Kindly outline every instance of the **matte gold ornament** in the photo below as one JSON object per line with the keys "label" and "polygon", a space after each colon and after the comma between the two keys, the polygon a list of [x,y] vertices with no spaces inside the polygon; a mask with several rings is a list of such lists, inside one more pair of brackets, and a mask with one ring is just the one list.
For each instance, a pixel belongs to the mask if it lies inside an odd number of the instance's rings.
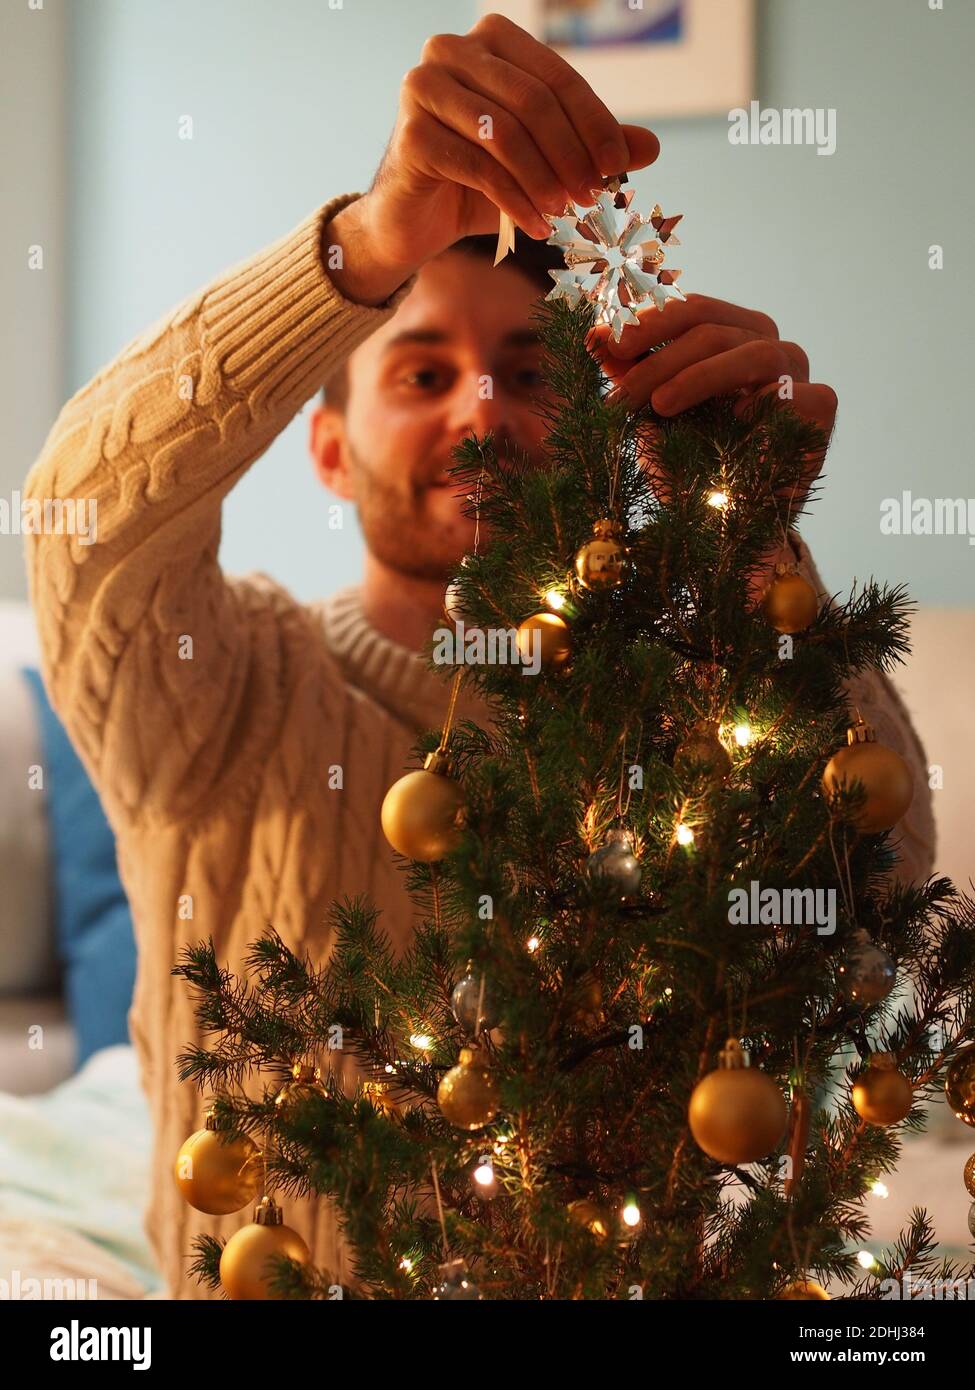
{"label": "matte gold ornament", "polygon": [[619,523],[609,518],[601,518],[594,523],[592,537],[581,545],[575,555],[575,573],[581,585],[588,590],[599,591],[619,587],[623,582],[628,564],[626,549],[623,543],[623,532]]}
{"label": "matte gold ornament", "polygon": [[818,596],[813,586],[797,572],[794,565],[776,564],[775,576],[768,585],[763,598],[763,611],[770,624],[778,633],[792,635],[805,630],[815,621],[819,611]]}
{"label": "matte gold ornament", "polygon": [[555,614],[542,612],[528,617],[517,627],[516,646],[522,662],[528,664],[538,660],[543,668],[549,670],[559,669],[567,663],[571,656],[571,635],[567,624]]}
{"label": "matte gold ornament", "polygon": [[975,1199],[975,1152],[969,1158],[966,1163],[963,1176],[965,1185],[970,1195]]}
{"label": "matte gold ornament", "polygon": [[759,1069],[750,1067],[748,1055],[735,1038],[729,1038],[720,1056],[719,1068],[706,1076],[693,1088],[688,1111],[688,1122],[695,1141],[703,1151],[720,1163],[733,1165],[750,1163],[765,1157],[779,1145],[786,1131],[788,1116],[786,1102],[777,1084]]}
{"label": "matte gold ornament", "polygon": [[873,727],[860,720],[848,729],[848,746],[835,753],[827,764],[823,774],[822,785],[827,798],[832,798],[839,789],[851,789],[856,782],[863,783],[866,798],[860,810],[854,817],[856,825],[867,834],[890,830],[909,808],[913,797],[913,777],[905,761],[893,750],[877,742]]}
{"label": "matte gold ornament", "polygon": [[437,1100],[444,1117],[457,1128],[472,1131],[482,1128],[492,1120],[499,1111],[500,1093],[496,1078],[474,1049],[466,1047],[460,1050],[458,1063],[445,1074],[438,1085]]}
{"label": "matte gold ornament", "polygon": [[227,1131],[219,1128],[215,1113],[212,1109],[207,1112],[204,1128],[191,1135],[180,1148],[174,1167],[176,1182],[184,1199],[194,1208],[209,1215],[224,1215],[239,1211],[253,1201],[260,1181],[259,1148],[247,1135],[241,1135],[227,1141]]}
{"label": "matte gold ornament", "polygon": [[465,801],[462,789],[452,777],[449,761],[442,751],[428,753],[422,770],[415,770],[401,777],[387,792],[381,808],[381,823],[385,836],[393,848],[408,858],[422,862],[431,862],[441,859],[456,847],[460,839]]}
{"label": "matte gold ornament", "polygon": [[913,1105],[913,1088],[909,1079],[897,1070],[895,1057],[889,1053],[873,1053],[870,1058],[868,1067],[855,1082],[852,1091],[852,1104],[862,1119],[871,1124],[884,1126],[898,1123],[906,1117]]}
{"label": "matte gold ornament", "polygon": [[280,1088],[274,1098],[275,1107],[278,1114],[288,1122],[292,1121],[295,1112],[302,1102],[312,1097],[324,1097],[326,1093],[322,1084],[321,1071],[319,1067],[308,1063],[296,1062],[292,1068],[292,1079]]}
{"label": "matte gold ornament", "polygon": [[964,1048],[955,1055],[947,1068],[945,1086],[947,1102],[956,1117],[971,1126],[975,1126],[975,1043]]}
{"label": "matte gold ornament", "polygon": [[732,762],[730,755],[720,740],[717,723],[707,720],[700,720],[693,725],[691,731],[678,748],[674,757],[674,769],[681,777],[688,778],[701,777],[714,784],[722,782],[731,770]]}
{"label": "matte gold ornament", "polygon": [[823,1300],[831,1301],[830,1296],[820,1283],[814,1280],[808,1279],[790,1281],[776,1296],[777,1300],[789,1301],[794,1300],[808,1301]]}
{"label": "matte gold ornament", "polygon": [[607,1240],[611,1233],[613,1223],[606,1209],[598,1203],[588,1198],[579,1198],[570,1203],[567,1209],[573,1221],[584,1227],[601,1242]]}
{"label": "matte gold ornament", "polygon": [[309,1265],[311,1258],[308,1246],[298,1233],[284,1224],[281,1208],[270,1197],[264,1196],[256,1207],[253,1222],[242,1228],[229,1238],[222,1252],[219,1267],[220,1280],[229,1298],[236,1301],[266,1300],[280,1298],[271,1288],[277,1272],[275,1258],[287,1257],[302,1265]]}

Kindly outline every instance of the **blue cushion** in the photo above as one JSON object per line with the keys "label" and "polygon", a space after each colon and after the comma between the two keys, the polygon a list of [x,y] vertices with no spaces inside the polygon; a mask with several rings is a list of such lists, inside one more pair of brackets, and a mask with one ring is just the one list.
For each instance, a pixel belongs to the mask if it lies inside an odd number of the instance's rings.
{"label": "blue cushion", "polygon": [[47,696],[38,670],[24,669],[37,708],[43,751],[44,786],[50,837],[56,933],[65,982],[67,1008],[77,1036],[79,1066],[99,1048],[129,1041],[127,1018],[135,981],[136,951],[129,906],[117,870],[114,837],[93,786]]}

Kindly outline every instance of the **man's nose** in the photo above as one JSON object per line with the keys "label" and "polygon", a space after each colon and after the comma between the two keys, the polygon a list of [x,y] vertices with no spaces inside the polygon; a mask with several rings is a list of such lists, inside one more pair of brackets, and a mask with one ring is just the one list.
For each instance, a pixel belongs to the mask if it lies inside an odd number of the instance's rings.
{"label": "man's nose", "polygon": [[497,381],[489,373],[485,372],[472,377],[466,377],[458,383],[450,404],[449,421],[451,432],[459,440],[472,433],[480,437],[488,433],[496,435],[507,434],[510,430],[511,420],[510,403]]}

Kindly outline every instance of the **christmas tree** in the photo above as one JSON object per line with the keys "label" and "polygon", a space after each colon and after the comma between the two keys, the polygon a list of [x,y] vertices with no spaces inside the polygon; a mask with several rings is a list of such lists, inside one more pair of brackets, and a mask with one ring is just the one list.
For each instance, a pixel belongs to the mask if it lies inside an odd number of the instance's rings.
{"label": "christmas tree", "polygon": [[[196,1252],[198,1278],[235,1296],[334,1297],[332,1272],[314,1269],[286,1228],[288,1196],[331,1198],[355,1258],[354,1296],[405,1299],[757,1299],[820,1296],[823,1282],[851,1297],[878,1298],[885,1278],[966,1276],[940,1257],[924,1210],[867,1274],[855,1256],[869,1229],[863,1203],[872,1183],[896,1166],[903,1132],[923,1128],[925,1103],[948,1081],[951,1105],[975,1123],[975,909],[947,880],[898,883],[895,824],[912,798],[908,769],[848,706],[848,682],[860,670],[889,669],[906,655],[910,603],[903,589],[866,583],[844,603],[823,604],[800,574],[782,569],[756,600],[769,560],[806,504],[809,464],[827,445],[813,426],[769,396],[743,415],[722,398],[670,419],[611,400],[590,343],[596,310],[586,301],[541,306],[547,366],[548,467],[497,454],[489,438],[465,442],[453,470],[488,538],[465,561],[449,591],[449,632],[476,638],[446,676],[475,685],[491,708],[490,726],[453,723],[445,678],[446,723],[419,746],[420,766],[390,790],[382,815],[419,913],[412,948],[398,959],[364,898],[334,904],[335,950],[323,966],[293,956],[271,929],[253,944],[246,978],[229,976],[207,942],[189,951],[177,969],[192,988],[205,1045],[188,1047],[179,1070],[214,1098],[212,1129],[194,1137],[239,1173],[261,1155],[237,1209],[263,1189],[259,1218],[224,1246],[205,1237]],[[336,1057],[354,1057],[360,1082],[345,1087],[330,1073]],[[241,1081],[263,1077],[264,1097],[247,1099]]]}

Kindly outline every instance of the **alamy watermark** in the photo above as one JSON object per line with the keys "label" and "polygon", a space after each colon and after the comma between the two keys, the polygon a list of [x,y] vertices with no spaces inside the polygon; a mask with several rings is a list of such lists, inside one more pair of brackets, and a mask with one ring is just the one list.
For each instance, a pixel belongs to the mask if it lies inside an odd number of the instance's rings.
{"label": "alamy watermark", "polygon": [[729,127],[728,134],[729,143],[740,145],[814,145],[818,155],[832,155],[836,149],[836,108],[762,108],[758,100],[752,100],[748,109],[740,107],[731,109],[728,114]]}
{"label": "alamy watermark", "polygon": [[833,935],[836,929],[837,893],[835,889],[810,888],[781,890],[773,887],[762,888],[758,881],[751,880],[748,887],[730,889],[728,895],[729,904],[728,919],[732,925],[773,926],[815,926],[818,935]]}
{"label": "alamy watermark", "polygon": [[14,490],[8,499],[0,496],[0,534],[9,535],[31,534],[76,535],[80,545],[93,544],[97,538],[97,498],[23,497],[19,490]]}
{"label": "alamy watermark", "polygon": [[541,634],[536,630],[521,632],[513,628],[467,628],[459,618],[452,627],[438,627],[434,633],[433,662],[440,665],[522,665],[522,675],[538,675],[542,659]]}
{"label": "alamy watermark", "polygon": [[969,544],[975,546],[975,498],[938,498],[914,497],[910,490],[904,490],[899,498],[884,498],[880,504],[880,532],[885,535],[967,535]]}

